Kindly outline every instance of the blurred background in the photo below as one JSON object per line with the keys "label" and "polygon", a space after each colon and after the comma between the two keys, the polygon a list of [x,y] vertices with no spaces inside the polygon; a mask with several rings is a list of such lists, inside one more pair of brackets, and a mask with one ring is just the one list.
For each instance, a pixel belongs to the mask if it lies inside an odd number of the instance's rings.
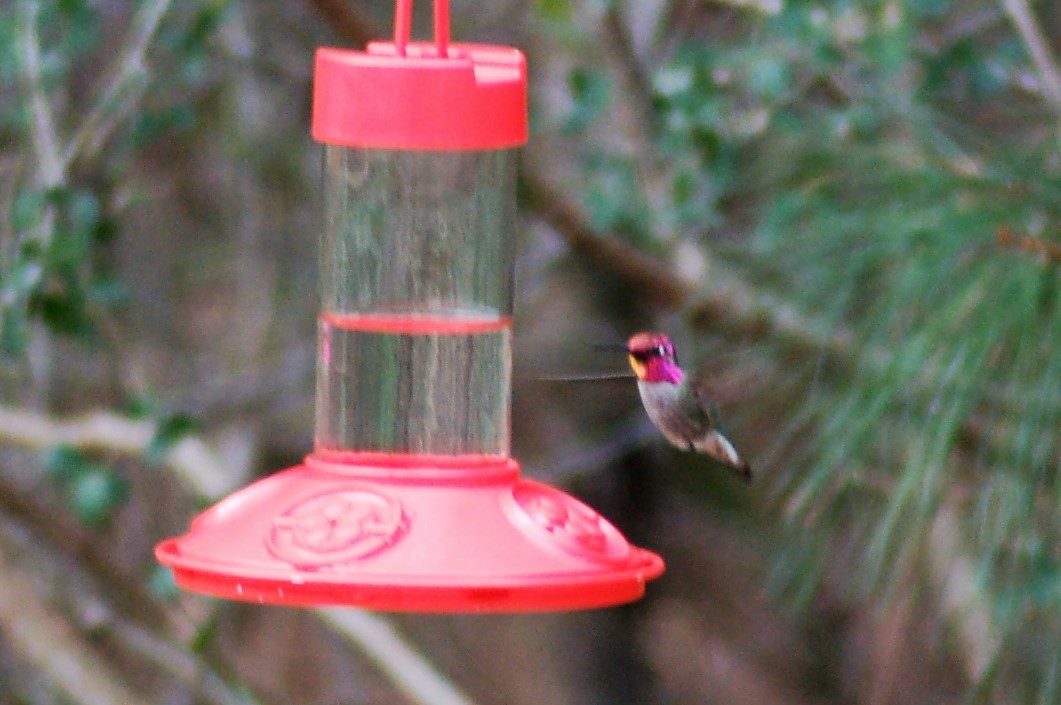
{"label": "blurred background", "polygon": [[[151,555],[155,542],[184,531],[192,515],[234,488],[296,463],[311,449],[322,149],[308,136],[313,50],[322,45],[354,48],[391,34],[391,1],[12,0],[0,14],[0,703],[479,703],[483,705],[632,703],[825,704],[1061,703],[1061,5],[1037,0],[822,0],[452,1],[453,39],[518,46],[529,56],[532,135],[520,165],[513,445],[525,475],[562,486],[596,507],[637,543],[663,554],[669,569],[634,606],[582,613],[483,616],[388,615],[373,623],[450,682],[417,695],[373,639],[326,613],[224,602],[179,591]],[[683,361],[710,379],[729,435],[758,473],[747,487],[711,460],[669,449],[647,422],[632,381],[556,382],[553,377],[621,371],[625,360],[592,350],[645,328],[669,332]],[[415,7],[414,37],[429,37],[430,2]]]}

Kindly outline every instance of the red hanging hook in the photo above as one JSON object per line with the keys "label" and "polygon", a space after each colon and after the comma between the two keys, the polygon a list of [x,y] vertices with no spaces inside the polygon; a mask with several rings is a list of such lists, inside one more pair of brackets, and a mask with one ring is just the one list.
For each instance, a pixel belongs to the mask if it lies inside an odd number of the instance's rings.
{"label": "red hanging hook", "polygon": [[434,4],[435,36],[435,43],[440,58],[448,58],[449,33],[450,29],[449,18],[449,4],[448,0],[435,0]]}
{"label": "red hanging hook", "polygon": [[[397,0],[394,27],[394,41],[397,56],[406,57],[406,48],[410,39],[412,10],[413,0]],[[447,58],[450,35],[449,28],[449,0],[434,0],[434,28],[435,42],[437,53],[440,58]]]}

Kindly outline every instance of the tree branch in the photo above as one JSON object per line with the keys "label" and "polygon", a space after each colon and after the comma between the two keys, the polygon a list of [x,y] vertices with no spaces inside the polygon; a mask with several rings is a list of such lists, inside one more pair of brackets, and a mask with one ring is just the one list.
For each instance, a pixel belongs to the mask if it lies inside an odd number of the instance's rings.
{"label": "tree branch", "polygon": [[257,698],[245,688],[229,685],[216,670],[204,665],[203,659],[187,649],[176,645],[133,623],[109,612],[93,615],[104,622],[95,628],[105,628],[108,635],[117,643],[182,683],[193,684],[197,698],[218,705],[262,705],[263,701]]}
{"label": "tree branch", "polygon": [[[8,532],[8,522],[0,522],[0,555],[6,543],[10,554],[33,556],[33,566],[16,566],[24,575],[42,565],[47,568],[33,581],[50,586],[48,610],[54,613],[59,606],[79,639],[106,639],[185,683],[193,684],[199,698],[217,705],[252,705],[258,702],[248,692],[231,687],[204,659],[151,630],[176,627],[172,611],[164,611],[156,600],[147,593],[143,579],[125,574],[91,536],[72,529],[68,522],[55,515],[53,507],[45,506],[15,483],[9,483],[0,476],[0,514],[13,519],[12,530]],[[61,556],[51,553],[54,547],[61,547]],[[59,642],[52,644],[53,649],[66,648]],[[74,559],[73,565],[63,559],[68,556]],[[29,531],[20,530],[21,526],[29,527]],[[184,625],[186,616],[178,621]],[[68,654],[65,659],[77,658]]]}
{"label": "tree branch", "polygon": [[12,557],[17,551],[0,531],[0,630],[6,637],[7,643],[23,658],[37,667],[74,702],[84,705],[136,705],[143,700],[127,690],[120,675],[111,671],[51,606],[45,604],[42,593],[28,576],[22,566],[16,564]]}
{"label": "tree branch", "polygon": [[644,133],[651,134],[654,130],[652,123],[652,85],[647,71],[638,57],[636,48],[619,3],[614,2],[609,4],[603,16],[603,28],[610,40],[608,47],[615,57],[627,85],[634,94],[628,104],[634,106],[637,114],[637,119]]}
{"label": "tree branch", "polygon": [[81,153],[97,151],[123,116],[131,112],[136,106],[137,95],[125,95],[123,100],[118,100],[132,88],[138,88],[141,94],[146,83],[142,78],[146,73],[144,62],[146,53],[162,19],[170,5],[170,0],[154,0],[141,5],[133,21],[129,37],[124,43],[124,50],[116,59],[108,72],[109,77],[92,106],[64,150],[62,156],[62,165],[65,170]]}
{"label": "tree branch", "polygon": [[388,621],[372,613],[360,610],[323,608],[316,610],[317,615],[327,624],[357,646],[391,681],[408,698],[419,705],[474,705],[473,701],[433,667],[418,651],[404,640]]}
{"label": "tree branch", "polygon": [[704,276],[684,276],[675,268],[642,252],[618,239],[602,237],[596,234],[579,209],[567,195],[554,188],[525,161],[521,173],[521,182],[526,206],[563,238],[574,252],[584,256],[621,279],[651,305],[670,310],[685,308],[694,324],[708,322],[715,327],[722,325],[741,333],[767,333],[790,347],[819,354],[827,352],[843,357],[851,351],[852,335],[846,331],[838,331],[826,322],[808,318],[796,308],[759,289],[704,252],[698,270],[705,272]]}
{"label": "tree branch", "polygon": [[521,188],[526,206],[563,238],[574,252],[583,255],[633,286],[651,305],[672,309],[680,308],[691,295],[690,285],[676,277],[667,266],[618,239],[598,237],[576,205],[563,193],[553,187],[524,161],[521,173]]}
{"label": "tree branch", "polygon": [[[61,444],[89,450],[98,449],[137,455],[142,454],[153,440],[158,429],[154,421],[135,420],[104,411],[92,412],[71,420],[59,420],[23,409],[0,406],[0,439],[32,449],[47,449]],[[200,497],[216,498],[233,489],[241,473],[234,473],[200,438],[186,437],[177,442],[165,456],[164,462],[181,476]]]}
{"label": "tree branch", "polygon": [[39,4],[36,0],[24,0],[21,5],[21,45],[23,76],[31,107],[31,139],[37,159],[41,184],[46,188],[58,186],[65,180],[65,166],[60,155],[54,118],[41,82],[40,49],[37,27]]}

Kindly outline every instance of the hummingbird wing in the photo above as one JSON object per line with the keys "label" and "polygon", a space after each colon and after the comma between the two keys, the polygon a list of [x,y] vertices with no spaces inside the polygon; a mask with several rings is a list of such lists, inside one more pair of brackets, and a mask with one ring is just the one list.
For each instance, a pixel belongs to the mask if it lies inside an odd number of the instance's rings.
{"label": "hummingbird wing", "polygon": [[717,404],[713,401],[714,396],[710,391],[711,387],[709,383],[701,382],[693,387],[689,396],[695,398],[704,427],[703,432],[694,443],[696,450],[706,453],[719,460],[736,471],[744,482],[751,481],[751,469],[732,444],[723,434],[720,428],[720,414]]}
{"label": "hummingbird wing", "polygon": [[695,400],[700,413],[706,427],[714,428],[718,426],[720,417],[720,412],[708,385],[702,383],[692,387],[692,396]]}

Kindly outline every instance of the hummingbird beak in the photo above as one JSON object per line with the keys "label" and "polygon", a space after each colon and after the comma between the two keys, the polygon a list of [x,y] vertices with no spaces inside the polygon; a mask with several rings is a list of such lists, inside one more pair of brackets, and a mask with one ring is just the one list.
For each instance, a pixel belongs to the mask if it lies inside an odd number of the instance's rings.
{"label": "hummingbird beak", "polygon": [[594,344],[592,348],[596,351],[605,352],[616,352],[627,353],[628,351],[626,344],[622,343],[605,343],[601,344]]}

